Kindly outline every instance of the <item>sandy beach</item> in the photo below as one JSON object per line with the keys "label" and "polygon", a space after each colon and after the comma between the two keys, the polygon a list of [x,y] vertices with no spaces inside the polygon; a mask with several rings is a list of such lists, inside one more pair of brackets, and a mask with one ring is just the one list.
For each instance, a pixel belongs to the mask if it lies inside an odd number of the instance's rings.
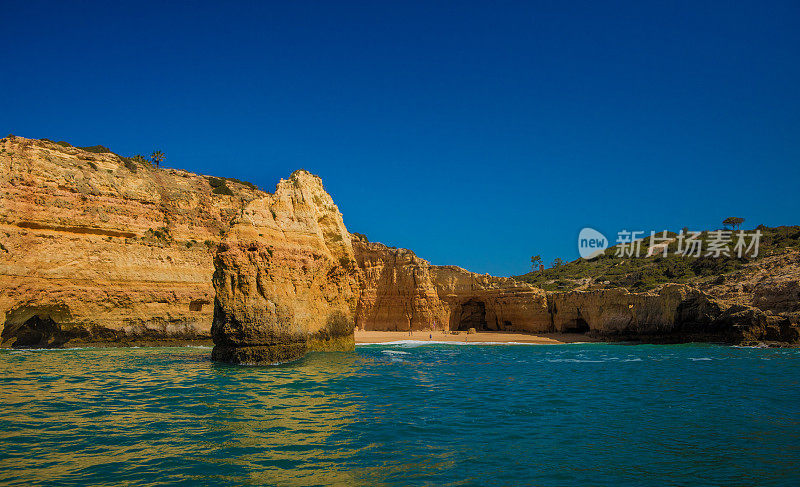
{"label": "sandy beach", "polygon": [[564,334],[560,333],[536,334],[505,332],[480,332],[469,335],[462,331],[457,334],[445,333],[441,331],[415,331],[411,334],[400,331],[369,331],[355,330],[355,342],[363,344],[392,342],[404,340],[433,341],[474,342],[556,344],[598,341],[582,334]]}

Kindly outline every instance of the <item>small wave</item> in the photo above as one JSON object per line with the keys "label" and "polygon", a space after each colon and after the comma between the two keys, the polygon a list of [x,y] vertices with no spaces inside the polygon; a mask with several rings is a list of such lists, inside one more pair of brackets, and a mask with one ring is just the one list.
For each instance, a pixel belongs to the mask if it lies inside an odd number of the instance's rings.
{"label": "small wave", "polygon": [[702,357],[700,358],[689,358],[689,360],[694,361],[710,361],[714,359],[706,357]]}
{"label": "small wave", "polygon": [[64,351],[87,350],[97,350],[102,348],[100,347],[73,347],[69,348],[27,348],[15,349],[9,353],[16,354],[14,353],[35,352],[57,352]]}
{"label": "small wave", "polygon": [[396,355],[409,355],[409,352],[407,352],[396,350],[384,350],[381,352],[385,354]]}
{"label": "small wave", "polygon": [[483,341],[479,342],[471,341],[448,341],[426,340],[397,340],[397,341],[366,343],[356,343],[355,346],[403,346],[407,348],[428,345],[536,345],[562,345],[562,343],[542,343],[520,342],[499,342]]}
{"label": "small wave", "polygon": [[578,363],[603,363],[607,361],[605,360],[598,360],[576,359],[548,359],[545,361],[550,362],[555,362]]}

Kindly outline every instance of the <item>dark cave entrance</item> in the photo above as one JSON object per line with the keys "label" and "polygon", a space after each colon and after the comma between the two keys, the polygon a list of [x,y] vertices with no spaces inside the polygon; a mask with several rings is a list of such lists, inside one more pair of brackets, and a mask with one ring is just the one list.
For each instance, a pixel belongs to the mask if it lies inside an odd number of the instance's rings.
{"label": "dark cave entrance", "polygon": [[60,325],[49,316],[42,317],[35,315],[23,323],[19,324],[10,324],[6,323],[0,336],[3,343],[10,343],[13,348],[44,348],[61,346],[64,340]]}
{"label": "dark cave entrance", "polygon": [[590,329],[589,325],[582,317],[578,317],[567,327],[565,328],[564,332],[569,333],[587,333]]}
{"label": "dark cave entrance", "polygon": [[471,299],[463,304],[461,306],[460,318],[457,326],[457,330],[469,330],[470,328],[474,328],[479,331],[488,329],[486,318],[486,314],[485,303],[481,301]]}

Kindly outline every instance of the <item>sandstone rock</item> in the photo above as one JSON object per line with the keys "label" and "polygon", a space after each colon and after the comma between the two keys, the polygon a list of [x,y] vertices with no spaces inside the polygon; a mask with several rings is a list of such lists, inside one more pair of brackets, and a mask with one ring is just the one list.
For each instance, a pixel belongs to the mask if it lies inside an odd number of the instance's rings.
{"label": "sandstone rock", "polygon": [[[178,343],[184,340],[209,339],[214,295],[211,279],[213,251],[232,218],[240,213],[245,204],[267,193],[236,182],[228,182],[233,196],[213,193],[208,178],[181,170],[156,168],[131,162],[111,153],[94,153],[45,141],[8,137],[0,139],[0,325],[4,347],[18,343],[13,330],[42,329],[44,344],[95,342],[110,343]],[[42,328],[41,324],[52,321],[55,325]]]}
{"label": "sandstone rock", "polygon": [[420,258],[408,249],[391,248],[379,243],[372,243],[356,240],[353,244],[358,264],[365,274],[356,319],[359,329],[392,331],[437,329],[442,330],[465,330],[475,328],[481,330],[542,332],[550,329],[545,292],[513,279],[476,274],[455,266],[435,266]]}
{"label": "sandstone rock", "polygon": [[287,180],[281,180],[274,195],[264,197],[249,204],[235,221],[216,254],[213,281],[216,293],[212,333],[215,344],[212,356],[216,360],[237,363],[268,364],[301,358],[308,350],[350,350],[354,348],[353,319],[359,292],[361,272],[357,266],[350,238],[338,209],[325,191],[319,178],[304,171],[297,171]]}
{"label": "sandstone rock", "polygon": [[727,303],[690,286],[672,284],[662,287],[658,292],[642,293],[630,293],[624,289],[612,289],[586,292],[550,293],[548,298],[555,331],[589,333],[600,338],[650,341],[710,341],[732,343],[750,343],[768,341],[797,342],[798,328],[789,318],[772,314],[752,306]]}
{"label": "sandstone rock", "polygon": [[214,358],[232,362],[265,363],[288,360],[315,349],[353,349],[352,326],[370,330],[457,330],[588,333],[611,340],[682,341],[698,339],[736,343],[797,343],[800,336],[800,252],[793,250],[754,261],[724,279],[707,280],[700,288],[670,284],[656,291],[636,294],[620,289],[550,293],[513,279],[474,274],[458,267],[432,265],[409,250],[388,247],[347,231],[337,208],[317,177],[301,170],[279,183],[273,196],[242,183],[142,165],[110,153],[96,153],[44,141],[9,137],[0,139],[0,279],[0,336],[3,346],[59,346],[78,343],[169,343],[215,337]]}
{"label": "sandstone rock", "polygon": [[449,310],[441,300],[434,285],[431,273],[431,267],[428,262],[417,257],[411,250],[390,248],[382,244],[355,241],[354,246],[356,262],[363,272],[363,286],[357,308],[356,319],[359,328],[370,330],[400,330],[445,329],[449,322]]}

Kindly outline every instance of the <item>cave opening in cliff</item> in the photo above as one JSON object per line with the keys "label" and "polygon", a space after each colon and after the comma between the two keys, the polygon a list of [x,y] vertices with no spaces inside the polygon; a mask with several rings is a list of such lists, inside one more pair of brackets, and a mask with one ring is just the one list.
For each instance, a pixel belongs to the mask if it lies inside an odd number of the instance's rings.
{"label": "cave opening in cliff", "polygon": [[460,306],[461,308],[460,318],[457,326],[457,330],[468,330],[473,327],[477,330],[487,330],[486,311],[485,303],[481,301],[471,299]]}
{"label": "cave opening in cliff", "polygon": [[590,329],[589,325],[582,317],[578,317],[569,325],[571,326],[566,327],[564,331],[568,333],[587,333]]}
{"label": "cave opening in cliff", "polygon": [[35,315],[19,325],[6,323],[0,335],[3,343],[11,343],[13,348],[46,348],[52,346],[58,346],[63,341],[60,325],[49,316],[42,317]]}

